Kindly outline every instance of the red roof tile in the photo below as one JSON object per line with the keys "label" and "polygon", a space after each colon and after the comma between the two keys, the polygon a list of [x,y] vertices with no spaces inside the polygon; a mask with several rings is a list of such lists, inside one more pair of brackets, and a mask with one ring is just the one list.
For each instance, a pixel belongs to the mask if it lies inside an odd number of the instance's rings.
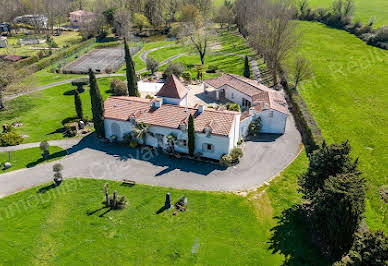
{"label": "red roof tile", "polygon": [[155,96],[172,98],[181,99],[185,97],[189,91],[185,86],[175,75],[171,75],[166,81],[163,86],[160,90]]}
{"label": "red roof tile", "polygon": [[221,111],[206,109],[200,114],[198,113],[198,109],[166,104],[162,104],[160,108],[154,108],[152,105],[152,100],[138,98],[136,97],[109,97],[105,102],[105,119],[110,119],[127,121],[131,118],[135,118],[137,122],[143,122],[152,125],[177,129],[182,124],[187,126],[188,117],[191,113],[194,118],[194,124],[196,132],[204,132],[205,128],[211,129],[211,133],[217,135],[228,136],[233,126],[235,116],[240,113],[227,111]]}

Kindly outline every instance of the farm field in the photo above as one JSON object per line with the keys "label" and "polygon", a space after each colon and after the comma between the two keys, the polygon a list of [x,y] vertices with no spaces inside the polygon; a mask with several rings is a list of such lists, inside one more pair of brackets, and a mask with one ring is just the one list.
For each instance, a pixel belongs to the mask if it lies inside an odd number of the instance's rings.
{"label": "farm field", "polygon": [[318,23],[308,22],[300,22],[300,28],[304,33],[302,44],[302,52],[312,63],[314,78],[303,85],[300,89],[301,93],[313,115],[322,130],[323,135],[329,143],[349,140],[353,148],[353,158],[359,157],[359,164],[364,176],[368,180],[369,188],[367,195],[367,206],[366,219],[369,226],[373,229],[382,228],[388,230],[387,204],[381,200],[378,189],[383,185],[387,185],[388,162],[388,129],[387,125],[388,113],[386,106],[388,99],[387,85],[388,81],[387,71],[388,67],[388,51],[369,46],[354,36],[343,31],[330,28]]}
{"label": "farm field", "polygon": [[63,158],[67,154],[65,150],[59,147],[55,146],[50,146],[49,148],[50,154],[48,160],[43,160],[42,157],[40,148],[30,148],[21,150],[13,151],[11,153],[11,161],[12,167],[6,170],[3,167],[4,163],[8,161],[8,152],[0,152],[0,174],[24,168],[30,168],[42,163],[53,161]]}
{"label": "farm field", "polygon": [[[367,24],[371,18],[375,18],[375,26],[380,26],[388,24],[388,1],[384,0],[354,0],[355,7],[355,11],[354,18],[355,21],[359,19],[362,23]],[[316,8],[320,7],[323,8],[330,8],[335,0],[309,0],[311,7]]]}
{"label": "farm field", "polygon": [[[300,201],[300,196],[295,192],[296,175],[307,163],[307,156],[301,156],[294,164],[262,191],[256,192],[245,198],[232,194],[203,192],[137,185],[132,187],[122,186],[116,182],[87,179],[66,179],[60,187],[51,190],[48,184],[0,199],[0,238],[9,240],[0,242],[0,255],[4,264],[84,264],[91,261],[98,264],[106,263],[127,265],[132,264],[144,265],[151,264],[174,264],[185,265],[189,264],[256,265],[282,265],[287,254],[287,260],[297,264],[324,265],[324,261],[306,242],[306,233],[296,219],[286,224],[280,224],[274,229],[278,238],[274,239],[274,245],[271,249],[268,240],[272,233],[270,229],[277,224],[277,220],[272,218]],[[102,209],[104,196],[103,185],[108,182],[110,193],[114,190],[128,198],[128,208],[121,210],[111,211],[100,217],[108,209]],[[172,210],[165,211],[158,215],[155,213],[164,205],[165,192],[170,192],[174,203],[182,195],[187,196],[189,204],[186,212],[179,212],[176,217],[172,215]],[[34,197],[41,199],[29,205],[27,209],[23,209],[23,203]],[[20,211],[10,211],[9,205],[16,202],[20,205]],[[283,248],[293,240],[290,250]],[[19,251],[18,256],[14,256],[15,249]],[[275,250],[282,253],[271,254]]]}

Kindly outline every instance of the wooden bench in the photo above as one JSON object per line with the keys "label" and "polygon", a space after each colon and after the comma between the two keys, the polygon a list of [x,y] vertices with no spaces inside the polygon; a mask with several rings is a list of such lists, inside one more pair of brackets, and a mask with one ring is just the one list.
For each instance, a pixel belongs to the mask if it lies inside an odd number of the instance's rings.
{"label": "wooden bench", "polygon": [[136,184],[136,182],[132,180],[127,179],[123,179],[123,184],[127,185],[131,185],[132,186]]}

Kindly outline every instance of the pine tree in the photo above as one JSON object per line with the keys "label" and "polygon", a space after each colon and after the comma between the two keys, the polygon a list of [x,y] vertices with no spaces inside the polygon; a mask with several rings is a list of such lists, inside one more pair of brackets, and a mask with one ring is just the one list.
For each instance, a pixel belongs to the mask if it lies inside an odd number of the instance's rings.
{"label": "pine tree", "polygon": [[352,172],[329,177],[324,183],[324,186],[316,194],[312,202],[313,212],[313,224],[315,228],[321,235],[329,248],[331,253],[339,258],[348,252],[352,245],[357,231],[365,210],[365,204],[366,182],[358,173]]}
{"label": "pine tree", "polygon": [[127,83],[129,95],[130,96],[140,97],[140,94],[138,90],[136,73],[135,70],[134,65],[126,39],[124,39],[125,58],[126,66],[126,71]]}
{"label": "pine tree", "polygon": [[100,93],[100,91],[98,87],[95,75],[91,69],[89,69],[90,91],[92,110],[94,126],[98,137],[103,137],[105,136],[104,125],[104,106],[103,99]]}
{"label": "pine tree", "polygon": [[331,176],[335,176],[339,174],[353,172],[357,174],[361,174],[357,169],[357,160],[354,161],[350,156],[351,147],[347,141],[339,145],[333,144],[328,146],[324,143],[320,149],[314,151],[309,157],[309,167],[306,173],[302,174],[299,178],[298,182],[300,187],[299,191],[304,194],[303,198],[312,200],[316,192],[323,187],[325,180]]}
{"label": "pine tree", "polygon": [[75,108],[77,115],[78,118],[82,120],[83,118],[83,111],[82,102],[80,96],[80,95],[77,89],[73,91],[75,92],[74,96],[74,100]]}
{"label": "pine tree", "polygon": [[192,156],[194,155],[195,143],[195,135],[194,120],[193,116],[190,114],[188,122],[188,147],[190,156]]}
{"label": "pine tree", "polygon": [[249,78],[250,78],[251,73],[250,72],[250,68],[248,56],[245,56],[245,60],[244,71],[244,77]]}

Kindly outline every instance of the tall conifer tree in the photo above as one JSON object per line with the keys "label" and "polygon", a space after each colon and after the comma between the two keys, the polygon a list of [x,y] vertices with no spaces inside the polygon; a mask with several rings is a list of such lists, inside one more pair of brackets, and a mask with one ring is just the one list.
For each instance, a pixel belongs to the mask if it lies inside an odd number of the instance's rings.
{"label": "tall conifer tree", "polygon": [[97,83],[95,75],[91,69],[89,69],[90,91],[93,120],[96,133],[98,137],[104,137],[105,135],[104,124],[104,103],[99,89]]}
{"label": "tall conifer tree", "polygon": [[194,155],[195,143],[195,135],[194,120],[193,116],[190,114],[188,122],[188,147],[190,156],[192,156]]}
{"label": "tall conifer tree", "polygon": [[130,96],[140,97],[140,94],[138,90],[137,82],[137,78],[134,65],[126,39],[124,39],[125,58],[126,66],[126,71],[127,83],[129,95]]}

